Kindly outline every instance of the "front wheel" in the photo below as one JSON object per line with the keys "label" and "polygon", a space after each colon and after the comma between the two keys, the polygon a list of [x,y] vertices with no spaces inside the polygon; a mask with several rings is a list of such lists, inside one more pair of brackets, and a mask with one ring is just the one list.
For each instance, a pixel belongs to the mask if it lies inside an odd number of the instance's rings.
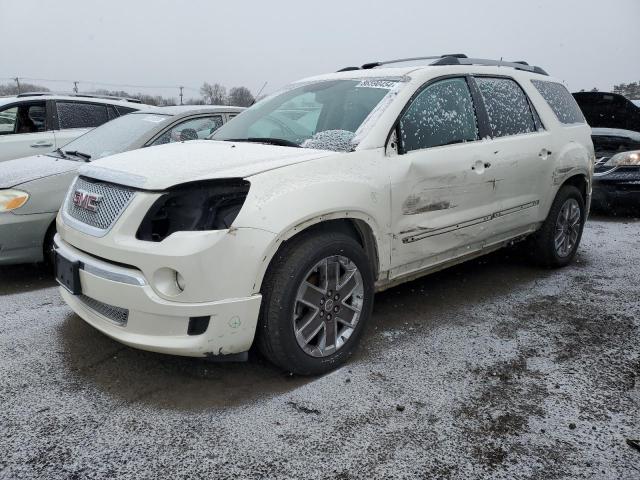
{"label": "front wheel", "polygon": [[556,268],[565,266],[572,261],[577,251],[581,238],[585,221],[585,207],[584,200],[580,192],[575,186],[565,185],[559,191],[551,207],[547,218],[540,229],[532,238],[534,259],[543,266]]}
{"label": "front wheel", "polygon": [[258,331],[258,346],[265,357],[282,368],[296,374],[311,375],[324,373],[344,363],[356,348],[365,326],[371,314],[374,291],[374,279],[369,261],[360,245],[348,235],[338,232],[316,233],[311,232],[294,239],[278,253],[269,270],[263,288],[263,300],[260,324]]}

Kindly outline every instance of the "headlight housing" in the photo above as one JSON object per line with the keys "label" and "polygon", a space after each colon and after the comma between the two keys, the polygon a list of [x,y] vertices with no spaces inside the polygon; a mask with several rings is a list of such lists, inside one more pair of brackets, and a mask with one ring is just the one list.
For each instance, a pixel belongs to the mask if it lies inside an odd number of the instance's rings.
{"label": "headlight housing", "polygon": [[631,151],[623,152],[617,154],[611,157],[604,165],[608,167],[631,166],[640,166],[640,150]]}
{"label": "headlight housing", "polygon": [[174,187],[162,195],[152,206],[141,223],[136,235],[138,239],[147,241],[160,242],[173,233],[180,231],[199,231],[228,229],[239,213],[248,193],[250,184],[242,179],[225,179],[220,180],[201,182],[195,182]]}
{"label": "headlight housing", "polygon": [[25,192],[18,190],[0,190],[0,213],[12,211],[17,209],[23,206],[27,202],[29,198],[29,194]]}

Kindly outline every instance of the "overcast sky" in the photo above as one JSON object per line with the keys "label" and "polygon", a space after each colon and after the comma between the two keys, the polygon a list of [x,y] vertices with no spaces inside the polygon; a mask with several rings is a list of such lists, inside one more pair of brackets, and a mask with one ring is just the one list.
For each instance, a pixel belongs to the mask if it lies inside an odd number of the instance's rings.
{"label": "overcast sky", "polygon": [[[530,61],[564,81],[571,90],[595,87],[605,91],[617,83],[640,81],[640,0],[528,0],[444,0],[440,1],[402,0],[379,2],[368,0],[270,1],[158,0],[58,1],[0,0],[0,83],[18,75],[58,90],[70,90],[73,84],[37,81],[29,79],[80,80],[79,89],[120,88],[109,84],[159,87],[185,85],[185,96],[197,96],[202,81],[219,82],[228,87],[246,85],[254,94],[267,81],[267,93],[299,78],[377,60],[458,52],[478,57]],[[177,96],[177,89],[121,87],[129,91]]]}

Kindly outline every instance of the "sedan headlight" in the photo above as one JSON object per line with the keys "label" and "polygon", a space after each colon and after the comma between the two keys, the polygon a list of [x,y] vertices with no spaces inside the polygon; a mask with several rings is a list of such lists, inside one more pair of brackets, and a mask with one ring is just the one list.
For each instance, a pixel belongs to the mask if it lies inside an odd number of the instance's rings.
{"label": "sedan headlight", "polygon": [[241,179],[226,179],[211,181],[190,183],[174,187],[160,197],[152,206],[143,220],[138,230],[136,237],[141,240],[160,242],[176,231],[199,231],[228,229],[239,213],[249,191],[249,182]]}
{"label": "sedan headlight", "polygon": [[621,152],[611,157],[604,165],[608,167],[631,166],[640,166],[640,149],[635,151]]}
{"label": "sedan headlight", "polygon": [[17,190],[0,190],[0,213],[15,210],[23,206],[27,202],[29,198],[29,194],[25,192]]}

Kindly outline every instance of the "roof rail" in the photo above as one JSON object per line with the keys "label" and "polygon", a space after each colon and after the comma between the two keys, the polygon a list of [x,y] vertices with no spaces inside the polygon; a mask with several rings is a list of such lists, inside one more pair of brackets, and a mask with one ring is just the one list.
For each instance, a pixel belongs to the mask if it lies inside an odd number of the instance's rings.
{"label": "roof rail", "polygon": [[385,65],[414,61],[427,60],[433,60],[430,66],[457,65],[472,65],[495,66],[503,66],[544,75],[549,75],[546,71],[540,67],[530,65],[523,60],[510,62],[499,60],[472,58],[467,57],[467,55],[458,53],[459,54],[449,54],[433,56],[416,57],[392,60],[373,62],[364,64],[360,68],[356,67],[347,67],[339,70],[339,72],[356,70],[361,69],[371,69]]}
{"label": "roof rail", "polygon": [[125,101],[133,103],[141,103],[143,102],[139,99],[129,97],[125,97],[105,95],[87,93],[65,92],[38,91],[40,92],[28,92],[20,93],[15,96],[19,97],[40,96],[62,95],[67,96],[88,98],[92,98],[112,100],[116,100]]}
{"label": "roof rail", "polygon": [[411,61],[426,60],[433,60],[445,57],[462,58],[467,58],[466,54],[449,54],[445,55],[417,57],[382,61],[367,63],[361,66],[362,69],[370,69],[381,66],[391,64],[398,63],[402,63]]}
{"label": "roof rail", "polygon": [[466,65],[498,66],[510,67],[518,70],[527,71],[547,76],[549,75],[545,70],[540,67],[530,65],[526,62],[522,61],[512,62],[497,60],[473,58],[467,58],[463,59],[457,59],[457,64]]}

